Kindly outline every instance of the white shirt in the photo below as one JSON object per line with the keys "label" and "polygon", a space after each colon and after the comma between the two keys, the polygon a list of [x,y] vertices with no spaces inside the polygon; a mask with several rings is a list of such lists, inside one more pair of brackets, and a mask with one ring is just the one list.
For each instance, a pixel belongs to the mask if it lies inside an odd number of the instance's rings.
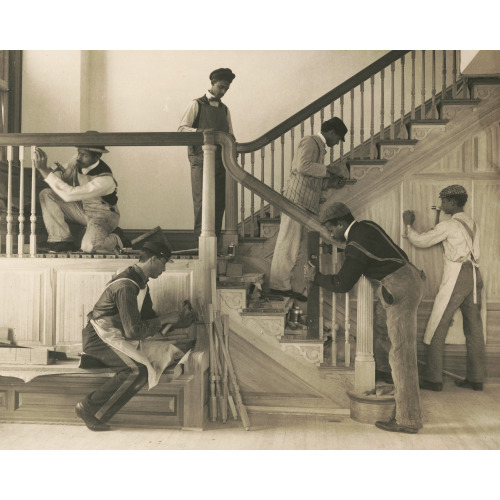
{"label": "white shirt", "polygon": [[[195,132],[198,130],[192,126],[198,114],[199,108],[199,102],[195,99],[190,103],[185,112],[177,131],[180,132]],[[230,113],[228,108],[227,111],[227,119],[229,128],[228,133],[233,134],[231,118]],[[219,107],[220,102],[216,101],[208,101],[211,106]],[[209,100],[215,98],[208,90],[205,95]]]}
{"label": "white shirt", "polygon": [[[474,221],[462,211],[453,215],[450,219],[442,221],[429,231],[419,234],[412,226],[407,226],[407,236],[411,243],[417,247],[422,248],[427,248],[439,243],[443,243],[444,254],[445,258],[453,262],[463,262],[469,259],[471,253],[467,241],[464,234],[465,229],[461,227],[461,223],[453,219],[462,219],[473,231]],[[479,260],[479,229],[476,225],[476,233],[473,246],[473,253],[476,260]]]}
{"label": "white shirt", "polygon": [[[88,175],[98,164],[98,162],[86,168],[82,169],[82,174],[78,173],[79,186],[71,186],[52,172],[45,178],[45,182],[52,188],[52,190],[66,202],[71,202],[83,200],[89,200],[113,193],[116,187],[115,181],[111,175],[101,176],[90,179]],[[72,161],[75,162],[76,158],[72,158],[67,164],[62,166],[66,169]]]}

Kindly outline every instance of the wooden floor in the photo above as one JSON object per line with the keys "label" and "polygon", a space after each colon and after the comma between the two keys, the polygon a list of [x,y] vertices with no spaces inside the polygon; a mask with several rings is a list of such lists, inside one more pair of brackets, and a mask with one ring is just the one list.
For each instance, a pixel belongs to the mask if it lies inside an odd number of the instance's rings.
{"label": "wooden floor", "polygon": [[412,435],[382,431],[372,425],[357,423],[349,418],[335,417],[250,414],[251,430],[245,432],[240,421],[218,422],[210,423],[205,431],[190,431],[184,430],[115,428],[111,431],[103,433],[93,433],[82,425],[0,424],[0,449],[5,450],[500,450],[500,381],[486,384],[483,393],[457,388],[452,381],[446,380],[444,391],[440,393],[421,391],[424,417],[424,427],[417,435]]}

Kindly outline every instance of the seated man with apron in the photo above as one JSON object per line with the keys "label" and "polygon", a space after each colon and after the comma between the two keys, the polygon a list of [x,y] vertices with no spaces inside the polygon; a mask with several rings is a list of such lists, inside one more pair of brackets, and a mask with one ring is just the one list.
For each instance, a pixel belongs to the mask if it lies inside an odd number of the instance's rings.
{"label": "seated man with apron", "polygon": [[[145,339],[158,333],[166,325],[170,325],[170,331],[190,326],[196,318],[196,313],[186,308],[179,313],[173,312],[158,316],[154,310],[147,283],[149,279],[156,279],[164,272],[166,263],[171,261],[171,250],[163,244],[155,242],[146,242],[141,251],[139,262],[114,277],[108,284],[88,316],[89,320],[82,333],[85,359],[93,358],[105,366],[119,369],[114,376],[76,405],[75,409],[76,413],[91,431],[105,431],[111,429],[107,423],[149,380],[149,388],[155,386],[165,366],[159,366],[149,359],[147,349],[142,348]],[[173,345],[162,342],[167,347],[177,350]],[[82,362],[80,367],[85,368]]]}
{"label": "seated man with apron", "polygon": [[423,295],[424,286],[422,273],[410,263],[404,251],[396,245],[380,226],[371,221],[356,221],[347,206],[337,201],[324,210],[321,218],[323,223],[335,239],[346,242],[344,264],[336,275],[323,275],[310,263],[305,266],[305,278],[334,293],[345,293],[351,290],[362,275],[378,284],[377,294],[386,312],[387,331],[390,342],[389,360],[395,389],[395,415],[388,422],[378,421],[374,424],[380,429],[393,432],[416,433],[422,426],[418,378],[416,337],[417,333],[417,309]]}

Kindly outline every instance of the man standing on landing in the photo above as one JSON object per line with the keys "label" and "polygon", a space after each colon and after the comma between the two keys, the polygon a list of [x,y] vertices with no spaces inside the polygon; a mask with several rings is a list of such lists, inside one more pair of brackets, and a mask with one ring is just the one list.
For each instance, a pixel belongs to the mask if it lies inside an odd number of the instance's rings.
{"label": "man standing on landing", "polygon": [[[185,112],[177,132],[201,132],[206,129],[225,132],[233,134],[230,112],[226,105],[220,101],[228,90],[235,76],[229,68],[219,68],[210,74],[211,87],[203,96],[192,101]],[[197,245],[201,233],[202,213],[203,169],[203,153],[202,146],[188,146],[188,156],[191,167],[191,176],[194,217],[194,231]],[[225,196],[226,174],[222,160],[221,147],[217,146],[215,158],[215,232],[218,240],[221,234],[222,223],[225,207]]]}
{"label": "man standing on landing", "polygon": [[444,267],[442,280],[424,336],[424,343],[428,345],[425,375],[420,388],[436,391],[442,391],[443,354],[446,336],[455,312],[460,307],[463,317],[463,325],[467,351],[467,365],[466,378],[455,382],[457,386],[479,391],[483,389],[484,367],[484,345],[483,328],[480,311],[480,296],[483,284],[478,266],[479,252],[479,228],[475,221],[464,213],[464,206],[468,198],[466,190],[461,185],[451,185],[442,190],[439,195],[441,199],[441,210],[446,214],[451,215],[450,219],[442,221],[429,231],[420,234],[412,227],[416,216],[410,209],[402,213],[408,239],[415,247],[426,248],[442,243],[443,249]]}

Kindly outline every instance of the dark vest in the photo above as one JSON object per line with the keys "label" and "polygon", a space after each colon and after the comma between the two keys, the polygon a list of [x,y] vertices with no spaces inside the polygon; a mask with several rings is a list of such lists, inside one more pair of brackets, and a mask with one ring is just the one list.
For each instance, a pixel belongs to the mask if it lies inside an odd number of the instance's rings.
{"label": "dark vest", "polygon": [[[220,102],[218,107],[210,105],[206,96],[196,99],[199,105],[198,113],[193,123],[192,127],[198,129],[211,129],[224,132],[229,132],[229,123],[227,117],[228,107]],[[202,146],[188,146],[188,154],[195,155],[202,153]]]}
{"label": "dark vest", "polygon": [[[108,175],[112,177],[116,185],[118,185],[112,174],[112,172],[110,168],[103,160],[99,160],[98,165],[87,175],[92,178],[95,177]],[[103,201],[111,206],[116,206],[118,199],[117,192],[117,188],[110,194],[102,196],[101,198]]]}

